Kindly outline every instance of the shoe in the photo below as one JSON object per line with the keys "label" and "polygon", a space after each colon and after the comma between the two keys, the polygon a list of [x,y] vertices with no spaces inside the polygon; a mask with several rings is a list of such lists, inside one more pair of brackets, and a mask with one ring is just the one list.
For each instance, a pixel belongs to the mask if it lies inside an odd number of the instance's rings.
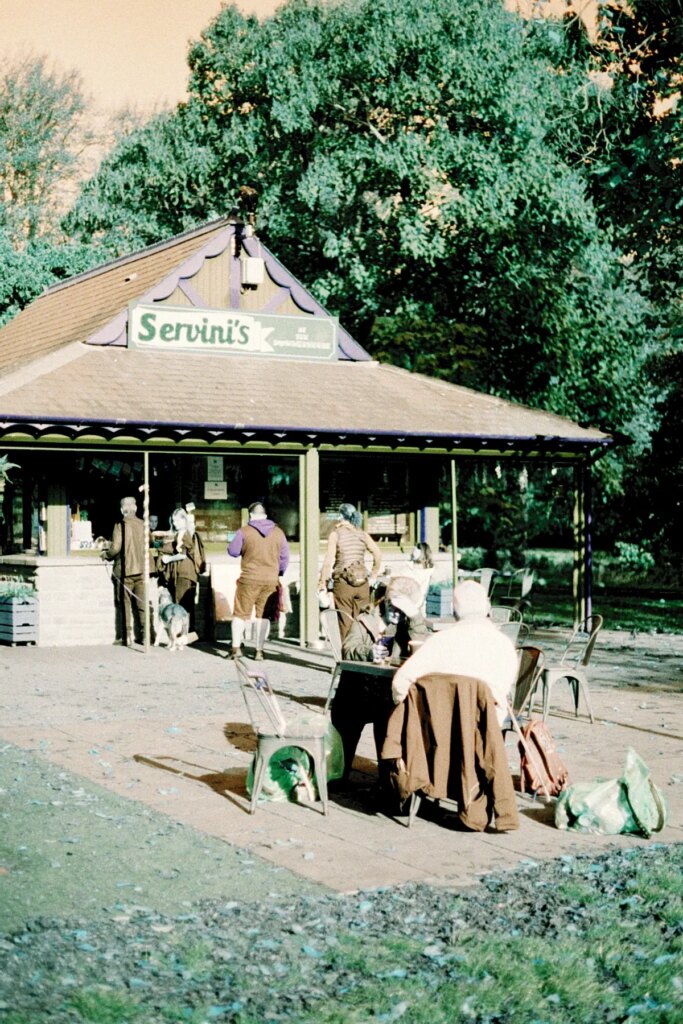
{"label": "shoe", "polygon": [[256,650],[254,654],[254,661],[262,661],[264,660],[264,656],[263,651],[259,650]]}
{"label": "shoe", "polygon": [[233,647],[231,650],[231,658],[235,659],[242,656],[242,651],[240,647]]}

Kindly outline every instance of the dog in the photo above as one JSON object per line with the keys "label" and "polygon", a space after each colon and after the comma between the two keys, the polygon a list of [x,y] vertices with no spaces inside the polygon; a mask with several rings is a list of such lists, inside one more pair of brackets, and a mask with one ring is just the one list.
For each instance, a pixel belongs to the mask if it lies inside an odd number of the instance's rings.
{"label": "dog", "polygon": [[189,613],[180,605],[173,602],[170,593],[166,587],[160,586],[158,590],[158,613],[159,623],[162,628],[157,628],[154,645],[159,646],[161,642],[161,635],[164,630],[168,641],[169,650],[180,650],[186,645],[188,636],[190,620]]}

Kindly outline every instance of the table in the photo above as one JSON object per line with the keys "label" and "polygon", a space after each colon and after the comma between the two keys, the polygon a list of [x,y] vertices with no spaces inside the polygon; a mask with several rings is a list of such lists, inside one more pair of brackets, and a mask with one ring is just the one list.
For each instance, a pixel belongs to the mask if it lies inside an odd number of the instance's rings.
{"label": "table", "polygon": [[372,723],[378,762],[385,736],[388,719],[395,706],[391,692],[391,681],[398,665],[356,661],[343,661],[339,666],[341,670],[339,681],[331,706],[331,721],[340,734],[344,748],[345,766],[344,778],[348,776],[363,728]]}

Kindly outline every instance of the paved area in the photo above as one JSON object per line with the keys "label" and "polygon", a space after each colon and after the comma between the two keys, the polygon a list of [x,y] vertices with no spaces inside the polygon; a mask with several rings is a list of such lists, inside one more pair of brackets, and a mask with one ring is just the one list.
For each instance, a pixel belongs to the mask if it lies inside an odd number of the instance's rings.
{"label": "paved area", "polygon": [[[0,648],[0,738],[125,798],[130,799],[309,880],[344,892],[410,881],[426,881],[451,886],[467,885],[478,875],[522,861],[598,849],[613,843],[626,846],[648,842],[634,837],[603,837],[564,833],[554,828],[552,806],[519,795],[521,830],[508,834],[461,834],[418,818],[413,828],[373,811],[371,796],[376,770],[371,729],[365,731],[352,774],[353,789],[335,796],[327,818],[317,808],[285,803],[263,803],[253,817],[247,813],[245,778],[255,745],[233,664],[226,658],[227,646],[196,646],[181,652],[129,650],[116,647],[66,649]],[[574,780],[618,776],[629,745],[645,759],[671,807],[670,823],[657,839],[666,842],[683,841],[683,637],[608,633],[601,635],[590,676],[596,724],[569,712],[569,687],[556,687],[557,705],[549,723]],[[285,710],[321,707],[330,681],[331,658],[323,652],[305,652],[283,643],[270,644],[266,669]],[[548,632],[535,638],[551,653],[561,645],[562,635]],[[509,738],[510,764],[517,771],[517,752]]]}

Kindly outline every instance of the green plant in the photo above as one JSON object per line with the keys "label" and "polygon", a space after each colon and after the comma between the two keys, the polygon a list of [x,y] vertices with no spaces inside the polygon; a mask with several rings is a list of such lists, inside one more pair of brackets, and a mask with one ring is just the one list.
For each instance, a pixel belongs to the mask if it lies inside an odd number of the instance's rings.
{"label": "green plant", "polygon": [[70,997],[69,1003],[81,1020],[90,1024],[129,1024],[140,1016],[141,1008],[135,1001],[106,987],[80,989]]}
{"label": "green plant", "polygon": [[629,571],[646,573],[656,565],[654,557],[643,547],[633,543],[617,541],[615,547],[617,552],[616,561],[617,565],[621,568]]}
{"label": "green plant", "polygon": [[16,468],[19,468],[19,464],[9,462],[9,455],[4,455],[0,457],[0,483],[9,482],[9,470]]}
{"label": "green plant", "polygon": [[30,584],[23,581],[13,580],[0,580],[0,600],[14,598],[30,598],[35,597],[35,590]]}

